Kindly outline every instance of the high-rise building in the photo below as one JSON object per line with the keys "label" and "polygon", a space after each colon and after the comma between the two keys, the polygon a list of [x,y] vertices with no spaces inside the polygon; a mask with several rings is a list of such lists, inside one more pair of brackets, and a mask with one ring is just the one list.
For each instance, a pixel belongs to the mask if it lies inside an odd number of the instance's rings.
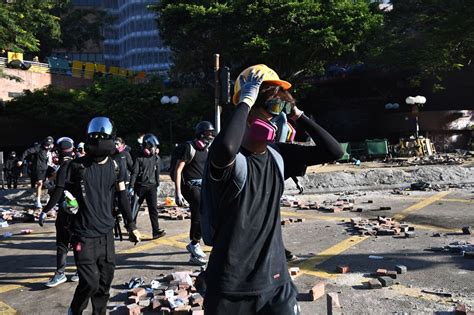
{"label": "high-rise building", "polygon": [[157,4],[158,0],[103,0],[104,8],[113,19],[112,25],[105,29],[104,38],[104,60],[106,64],[137,71],[156,72],[164,72],[168,70],[170,66],[170,49],[164,46],[160,38],[158,28],[156,24],[156,13],[148,9],[149,5]]}
{"label": "high-rise building", "polygon": [[110,17],[111,22],[107,25],[103,31],[104,41],[98,45],[91,45],[91,47],[86,47],[80,51],[70,51],[58,50],[53,53],[53,56],[62,57],[66,57],[70,60],[79,60],[106,64],[108,66],[115,66],[135,71],[142,71],[154,73],[165,73],[169,68],[171,64],[170,52],[169,48],[165,47],[160,39],[159,32],[156,22],[156,13],[148,9],[149,5],[157,4],[158,0],[72,0],[73,5],[78,8],[96,8],[105,10]]}

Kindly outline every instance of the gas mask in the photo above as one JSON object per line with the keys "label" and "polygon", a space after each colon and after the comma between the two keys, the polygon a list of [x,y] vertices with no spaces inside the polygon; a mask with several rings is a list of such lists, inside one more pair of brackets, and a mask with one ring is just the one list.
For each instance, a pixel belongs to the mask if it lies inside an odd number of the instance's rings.
{"label": "gas mask", "polygon": [[156,147],[152,146],[150,147],[144,147],[143,150],[143,154],[148,157],[154,155],[156,152]]}
{"label": "gas mask", "polygon": [[270,121],[257,117],[255,117],[250,120],[249,137],[252,142],[274,142],[277,130],[277,126]]}
{"label": "gas mask", "polygon": [[275,142],[285,143],[286,142],[293,142],[296,134],[296,131],[294,127],[289,123],[288,124],[287,115],[283,112],[280,113],[280,114],[272,119],[272,121],[277,127],[277,132]]}
{"label": "gas mask", "polygon": [[89,138],[88,142],[85,146],[85,152],[92,157],[97,162],[104,160],[107,156],[112,155],[115,151],[115,145],[113,140],[111,139],[93,139]]}

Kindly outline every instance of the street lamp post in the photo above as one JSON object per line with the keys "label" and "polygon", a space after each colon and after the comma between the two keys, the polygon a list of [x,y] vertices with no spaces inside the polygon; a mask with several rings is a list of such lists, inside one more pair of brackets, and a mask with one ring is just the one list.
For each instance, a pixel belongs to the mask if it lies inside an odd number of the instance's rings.
{"label": "street lamp post", "polygon": [[418,121],[419,108],[423,106],[426,102],[426,98],[423,96],[418,96],[414,97],[410,96],[405,99],[407,104],[412,106],[412,112],[415,117],[416,127],[416,138],[420,137],[419,136],[419,119]]}
{"label": "street lamp post", "polygon": [[[178,96],[171,96],[171,97],[164,95],[160,100],[161,104],[165,105],[168,104],[176,105],[179,103],[179,99]],[[170,117],[169,124],[170,139],[171,151],[173,148],[173,128],[172,123],[173,125],[173,119],[171,118]]]}

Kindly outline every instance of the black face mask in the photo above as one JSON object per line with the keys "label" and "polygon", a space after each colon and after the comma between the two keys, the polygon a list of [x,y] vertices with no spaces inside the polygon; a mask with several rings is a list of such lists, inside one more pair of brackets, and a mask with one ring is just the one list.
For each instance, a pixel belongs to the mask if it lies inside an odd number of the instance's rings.
{"label": "black face mask", "polygon": [[114,141],[111,139],[93,139],[95,140],[90,140],[85,146],[85,152],[89,155],[97,162],[99,162],[103,160],[108,156],[114,154],[116,149]]}

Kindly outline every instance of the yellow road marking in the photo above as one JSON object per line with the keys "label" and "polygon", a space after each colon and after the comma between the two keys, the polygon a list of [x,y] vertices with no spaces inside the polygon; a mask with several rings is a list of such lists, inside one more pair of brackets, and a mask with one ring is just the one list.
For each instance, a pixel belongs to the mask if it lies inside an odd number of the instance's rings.
{"label": "yellow road marking", "polygon": [[332,258],[333,257],[338,255],[350,248],[369,238],[368,236],[352,236],[321,252],[313,257],[306,260],[298,264],[301,273],[307,274],[323,278],[328,278],[328,279],[337,277],[337,274],[318,270],[315,270],[315,267]]}
{"label": "yellow road marking", "polygon": [[441,201],[455,202],[468,203],[474,203],[474,200],[459,199],[449,198],[443,199],[445,198],[441,199]]}
{"label": "yellow road marking", "polygon": [[0,314],[3,315],[10,315],[17,314],[17,311],[8,305],[1,301],[0,302]]}
{"label": "yellow road marking", "polygon": [[[450,202],[469,203],[474,203],[474,200],[463,199],[451,198],[442,198],[438,201]],[[396,195],[391,196],[391,197],[407,199],[420,200],[422,200],[426,198],[421,196],[418,197],[414,196]]]}
{"label": "yellow road marking", "polygon": [[135,253],[150,249],[160,245],[165,245],[176,244],[178,248],[181,248],[181,244],[178,244],[177,240],[180,239],[184,238],[190,233],[180,233],[180,234],[172,236],[173,237],[164,237],[154,240],[148,242],[142,245],[136,246],[129,249],[122,250],[117,252],[119,254],[126,254]]}
{"label": "yellow road marking", "polygon": [[395,215],[393,218],[400,221],[400,220],[404,220],[409,214],[413,212],[421,209],[441,199],[450,193],[449,191],[443,191],[445,192],[440,192],[421,201],[405,209],[401,212]]}
{"label": "yellow road marking", "polygon": [[348,217],[339,217],[320,215],[307,213],[295,212],[285,211],[281,211],[280,214],[286,217],[298,217],[316,219],[328,221],[336,221],[349,220],[352,218]]}
{"label": "yellow road marking", "polygon": [[[370,237],[368,236],[352,236],[321,252],[313,257],[306,260],[298,264],[301,273],[329,279],[335,278],[338,274],[323,271],[315,269],[319,265],[333,257],[338,255],[352,247],[364,241]],[[401,221],[411,213],[425,207],[449,194],[449,191],[445,192],[441,192],[425,199],[407,208],[394,217]],[[423,226],[426,228],[432,228],[429,226]]]}
{"label": "yellow road marking", "polygon": [[436,226],[431,225],[411,224],[410,222],[410,226],[412,226],[418,229],[423,230],[440,232],[449,233],[454,233],[461,232],[461,230],[457,228],[447,228]]}

